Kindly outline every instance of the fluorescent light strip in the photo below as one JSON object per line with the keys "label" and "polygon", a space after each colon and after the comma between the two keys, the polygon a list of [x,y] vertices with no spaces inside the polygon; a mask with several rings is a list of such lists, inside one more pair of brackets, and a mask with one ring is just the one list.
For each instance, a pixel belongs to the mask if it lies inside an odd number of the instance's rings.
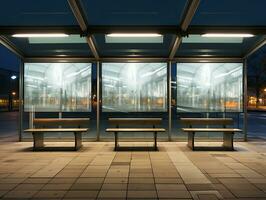
{"label": "fluorescent light strip", "polygon": [[159,37],[163,36],[161,34],[153,33],[113,33],[111,34],[107,34],[108,37]]}
{"label": "fluorescent light strip", "polygon": [[219,33],[208,33],[200,35],[203,37],[230,37],[243,38],[254,37],[254,35],[252,34],[244,34],[246,33],[240,34],[235,34]]}
{"label": "fluorescent light strip", "polygon": [[55,37],[68,37],[69,35],[62,33],[51,33],[46,34],[16,34],[12,35],[12,37],[23,38],[40,38]]}

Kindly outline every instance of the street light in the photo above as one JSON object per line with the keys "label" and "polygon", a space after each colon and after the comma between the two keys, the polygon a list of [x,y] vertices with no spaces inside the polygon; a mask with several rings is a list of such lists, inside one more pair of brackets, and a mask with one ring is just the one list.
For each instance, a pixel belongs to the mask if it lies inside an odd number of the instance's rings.
{"label": "street light", "polygon": [[12,75],[11,78],[13,80],[14,80],[18,77],[16,75]]}

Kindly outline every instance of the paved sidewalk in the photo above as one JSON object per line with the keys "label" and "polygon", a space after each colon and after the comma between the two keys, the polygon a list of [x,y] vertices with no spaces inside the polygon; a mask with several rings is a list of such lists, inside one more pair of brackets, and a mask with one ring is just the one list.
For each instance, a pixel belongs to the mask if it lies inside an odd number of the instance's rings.
{"label": "paved sidewalk", "polygon": [[[199,151],[193,152],[187,148],[185,142],[159,142],[159,152],[145,151],[113,152],[113,142],[85,142],[83,147],[79,152],[67,151],[55,151],[31,152],[32,142],[0,142],[0,197],[4,199],[118,199],[240,199],[266,199],[266,143],[258,141],[246,143],[240,142],[236,144],[236,151],[232,152],[224,151]],[[48,143],[48,145],[74,145],[71,143]],[[200,143],[204,145],[219,144],[217,143]],[[151,145],[151,143],[143,143],[140,145]],[[138,146],[141,143],[133,143]]]}

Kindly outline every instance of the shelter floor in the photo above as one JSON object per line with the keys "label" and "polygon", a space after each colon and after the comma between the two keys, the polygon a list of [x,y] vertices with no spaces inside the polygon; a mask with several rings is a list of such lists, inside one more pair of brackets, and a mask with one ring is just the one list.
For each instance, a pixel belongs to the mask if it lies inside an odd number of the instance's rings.
{"label": "shelter floor", "polygon": [[[83,148],[79,151],[63,151],[59,148],[52,151],[46,151],[32,152],[32,142],[0,142],[0,197],[4,199],[120,199],[199,199],[203,200],[210,199],[266,199],[266,142],[261,140],[248,142],[235,142],[235,151],[215,151],[211,149],[203,149],[199,151],[192,151],[187,147],[185,142],[158,142],[159,151],[149,151],[143,150],[113,152],[114,142],[84,142]],[[122,145],[153,145],[150,143],[130,142]],[[47,145],[73,145],[73,143],[64,142],[62,143],[48,142]],[[204,145],[218,145],[218,142],[200,142]]]}

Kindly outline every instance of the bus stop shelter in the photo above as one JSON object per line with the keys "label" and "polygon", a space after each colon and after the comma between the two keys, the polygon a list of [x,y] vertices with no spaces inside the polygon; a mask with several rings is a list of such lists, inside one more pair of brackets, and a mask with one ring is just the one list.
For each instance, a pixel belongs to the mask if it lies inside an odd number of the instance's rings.
{"label": "bus stop shelter", "polygon": [[[117,0],[113,1],[103,0],[96,1],[88,0],[53,0],[39,1],[30,0],[24,1],[10,0],[1,3],[0,12],[0,43],[21,58],[20,75],[20,136],[21,140],[28,138],[22,131],[30,126],[32,117],[37,116],[89,116],[94,122],[92,128],[93,134],[87,138],[99,140],[107,137],[104,132],[106,118],[113,116],[164,116],[164,125],[168,131],[167,137],[161,137],[166,140],[173,140],[178,137],[176,121],[180,117],[189,115],[212,116],[232,116],[244,131],[243,140],[247,140],[247,58],[266,43],[266,16],[265,12],[266,2],[259,0],[225,0],[221,1],[213,0],[171,0],[163,1],[141,0],[129,1]],[[56,74],[60,74],[60,80],[67,89],[62,90],[62,84],[56,85],[57,77],[52,77]],[[70,80],[76,83],[74,88],[66,81]],[[119,98],[112,102],[112,96]],[[48,87],[57,88],[60,90],[53,90]],[[141,84],[137,86],[128,82]],[[60,97],[56,96],[55,93],[60,93]]]}

